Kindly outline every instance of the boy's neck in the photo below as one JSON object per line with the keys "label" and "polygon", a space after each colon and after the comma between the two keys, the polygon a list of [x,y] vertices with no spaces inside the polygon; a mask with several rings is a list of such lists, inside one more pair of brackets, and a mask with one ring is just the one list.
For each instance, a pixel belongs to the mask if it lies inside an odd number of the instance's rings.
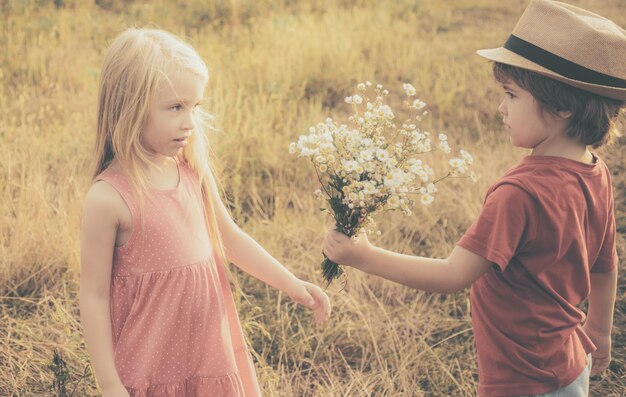
{"label": "boy's neck", "polygon": [[552,156],[561,157],[585,163],[593,163],[593,157],[587,149],[587,146],[576,140],[563,136],[553,136],[552,139],[547,139],[532,149],[531,156]]}

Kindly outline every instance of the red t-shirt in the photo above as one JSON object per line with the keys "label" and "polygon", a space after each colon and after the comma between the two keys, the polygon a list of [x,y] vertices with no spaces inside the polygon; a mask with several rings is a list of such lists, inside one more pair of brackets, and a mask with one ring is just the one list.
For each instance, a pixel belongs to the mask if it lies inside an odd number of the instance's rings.
{"label": "red t-shirt", "polygon": [[545,156],[527,156],[488,190],[481,213],[457,244],[493,262],[494,266],[471,286],[472,321],[477,350],[479,379],[478,392],[482,397],[530,395],[546,393],[568,385],[581,373],[586,364],[586,355],[596,347],[580,327],[585,315],[577,306],[587,297],[590,290],[590,272],[607,272],[616,268],[618,260],[615,245],[615,224],[610,173],[603,161],[596,157],[593,165],[559,157]]}

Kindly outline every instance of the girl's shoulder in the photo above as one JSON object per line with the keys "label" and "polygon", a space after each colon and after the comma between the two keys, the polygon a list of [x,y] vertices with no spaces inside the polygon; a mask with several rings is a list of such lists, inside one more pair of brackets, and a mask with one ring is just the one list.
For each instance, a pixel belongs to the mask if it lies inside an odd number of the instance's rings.
{"label": "girl's shoulder", "polygon": [[120,167],[113,162],[103,171],[97,176],[85,195],[83,213],[87,216],[94,217],[103,221],[109,221],[119,225],[123,225],[131,222],[132,214],[120,189],[121,187],[119,181],[124,181],[123,172]]}
{"label": "girl's shoulder", "polygon": [[91,186],[87,192],[84,200],[83,209],[83,217],[85,222],[97,222],[106,225],[125,225],[132,222],[132,215],[121,195],[111,184],[104,180],[96,180]]}

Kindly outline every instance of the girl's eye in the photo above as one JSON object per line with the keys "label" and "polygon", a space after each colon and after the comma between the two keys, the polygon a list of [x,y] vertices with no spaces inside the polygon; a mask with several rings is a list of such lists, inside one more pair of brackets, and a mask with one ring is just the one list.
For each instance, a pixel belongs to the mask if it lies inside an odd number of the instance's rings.
{"label": "girl's eye", "polygon": [[182,108],[183,108],[181,104],[177,104],[173,106],[170,109],[178,111],[182,110]]}

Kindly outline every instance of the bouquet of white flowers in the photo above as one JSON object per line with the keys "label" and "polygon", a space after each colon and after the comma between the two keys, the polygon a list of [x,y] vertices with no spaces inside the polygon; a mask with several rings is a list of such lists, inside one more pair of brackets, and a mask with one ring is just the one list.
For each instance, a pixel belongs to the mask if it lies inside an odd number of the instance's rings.
{"label": "bouquet of white flowers", "polygon": [[[352,128],[329,119],[310,128],[308,135],[301,135],[297,143],[290,143],[289,152],[307,158],[313,162],[321,187],[315,193],[319,199],[325,198],[329,208],[320,208],[333,216],[337,230],[353,238],[361,229],[376,226],[372,215],[381,210],[399,210],[408,216],[418,197],[421,204],[427,205],[433,202],[437,189],[435,185],[446,178],[469,178],[475,180],[475,174],[467,168],[473,163],[472,155],[461,149],[458,156],[449,159],[447,168],[441,177],[435,178],[434,170],[420,156],[438,149],[449,156],[451,149],[445,134],[437,134],[436,145],[428,131],[421,130],[418,125],[427,113],[425,103],[415,98],[416,90],[410,83],[402,85],[407,96],[404,104],[409,110],[409,118],[399,126],[394,123],[395,116],[390,106],[385,103],[388,91],[379,84],[375,85],[368,81],[357,85],[358,94],[345,98],[345,102],[352,105],[353,113],[349,118]],[[322,263],[323,276],[328,283],[343,273],[342,267],[325,257]]]}

